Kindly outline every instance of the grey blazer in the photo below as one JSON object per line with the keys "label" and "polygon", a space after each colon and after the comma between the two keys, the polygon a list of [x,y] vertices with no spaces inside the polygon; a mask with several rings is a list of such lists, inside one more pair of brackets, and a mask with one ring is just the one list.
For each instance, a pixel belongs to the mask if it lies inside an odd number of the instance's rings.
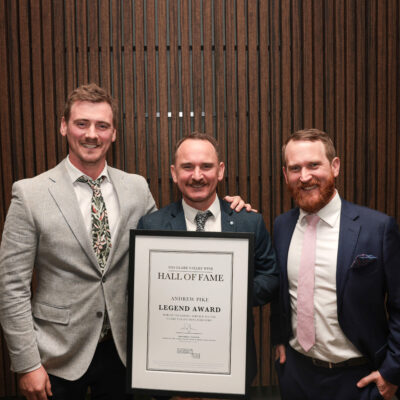
{"label": "grey blazer", "polygon": [[[120,357],[125,364],[126,357],[126,332],[129,229],[136,228],[139,218],[156,209],[155,202],[143,177],[109,167],[109,175],[117,194],[120,207],[120,219],[104,274],[102,275],[81,215],[73,187],[66,169],[64,160],[54,168],[40,175],[13,183],[12,200],[6,219],[0,250],[0,320],[9,349],[12,371],[23,371],[41,362],[49,373],[70,380],[76,380],[84,374],[92,360],[98,341],[105,308],[107,308],[114,340]],[[31,282],[34,267],[36,288],[31,299]]]}

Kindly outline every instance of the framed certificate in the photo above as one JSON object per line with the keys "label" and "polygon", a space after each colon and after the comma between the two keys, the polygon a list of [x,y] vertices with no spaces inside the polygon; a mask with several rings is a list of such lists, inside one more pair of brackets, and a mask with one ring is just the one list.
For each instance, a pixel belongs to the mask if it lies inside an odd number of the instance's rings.
{"label": "framed certificate", "polygon": [[130,245],[129,293],[127,383],[129,392],[150,392],[154,394],[205,397],[246,397],[248,384],[246,380],[247,347],[252,298],[253,264],[253,233],[233,233],[131,230]]}

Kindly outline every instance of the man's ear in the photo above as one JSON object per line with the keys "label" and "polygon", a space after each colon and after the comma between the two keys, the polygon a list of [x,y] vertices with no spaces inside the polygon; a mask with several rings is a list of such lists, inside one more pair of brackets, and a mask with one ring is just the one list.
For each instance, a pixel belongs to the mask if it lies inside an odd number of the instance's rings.
{"label": "man's ear", "polygon": [[331,165],[332,172],[335,178],[339,175],[340,169],[340,159],[337,157],[336,157],[332,160]]}
{"label": "man's ear", "polygon": [[282,169],[284,176],[286,184],[288,184],[288,180],[286,168],[287,167],[283,166]]}
{"label": "man's ear", "polygon": [[63,115],[60,126],[60,132],[62,136],[66,136],[67,132],[67,124]]}
{"label": "man's ear", "polygon": [[177,182],[177,180],[175,166],[173,163],[170,167],[171,174],[173,181],[176,185]]}
{"label": "man's ear", "polygon": [[223,162],[220,162],[218,168],[218,181],[222,181],[224,177],[225,167],[225,166]]}

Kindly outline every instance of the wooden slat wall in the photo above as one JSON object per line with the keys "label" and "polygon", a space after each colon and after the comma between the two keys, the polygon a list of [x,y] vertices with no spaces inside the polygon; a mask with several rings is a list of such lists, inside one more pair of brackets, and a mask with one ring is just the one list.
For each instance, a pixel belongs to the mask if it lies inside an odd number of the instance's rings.
{"label": "wooden slat wall", "polygon": [[[0,0],[0,143],[1,147],[0,176],[0,232],[10,202],[12,181],[33,176],[55,165],[67,154],[67,146],[58,129],[66,95],[76,86],[91,81],[98,83],[114,94],[120,106],[118,139],[108,157],[109,163],[119,168],[146,176],[158,205],[162,207],[179,196],[170,179],[169,168],[173,146],[177,139],[195,129],[213,134],[218,138],[227,167],[226,179],[219,187],[221,193],[239,193],[263,213],[267,226],[271,231],[273,218],[292,206],[281,175],[280,150],[282,143],[292,131],[306,127],[316,127],[332,133],[342,161],[342,172],[338,180],[339,192],[348,199],[386,212],[400,220],[400,142],[399,138],[400,75],[400,7],[397,0],[58,0]],[[260,371],[256,384],[265,386],[275,383],[270,363],[269,330],[269,309],[255,310]],[[15,380],[10,372],[5,343],[0,341],[0,396],[16,394]]]}

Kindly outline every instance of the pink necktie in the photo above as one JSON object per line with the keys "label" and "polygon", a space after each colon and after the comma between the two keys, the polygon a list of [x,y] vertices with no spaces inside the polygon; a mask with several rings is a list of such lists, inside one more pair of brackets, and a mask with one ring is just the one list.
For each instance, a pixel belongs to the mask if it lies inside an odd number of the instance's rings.
{"label": "pink necktie", "polygon": [[314,312],[314,277],[315,261],[316,239],[316,228],[317,224],[320,219],[316,214],[305,216],[308,225],[304,234],[302,251],[298,278],[297,297],[297,334],[298,340],[303,349],[307,352],[314,345],[315,341]]}

